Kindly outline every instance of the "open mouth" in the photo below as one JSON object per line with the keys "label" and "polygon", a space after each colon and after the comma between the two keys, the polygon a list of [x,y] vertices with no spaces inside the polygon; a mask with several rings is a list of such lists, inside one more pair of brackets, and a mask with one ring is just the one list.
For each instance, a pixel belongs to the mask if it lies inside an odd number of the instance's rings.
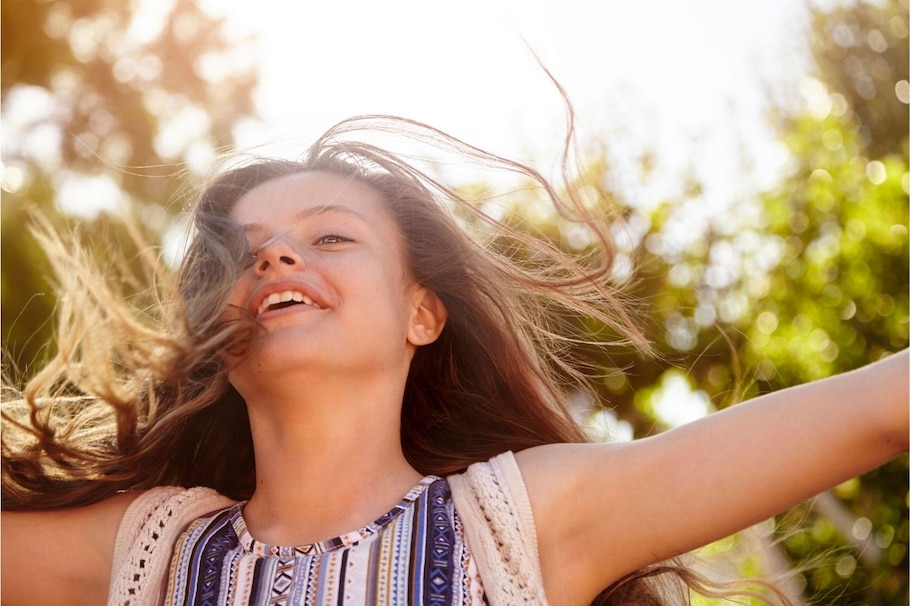
{"label": "open mouth", "polygon": [[287,308],[296,305],[304,305],[319,309],[323,309],[311,299],[312,298],[298,291],[289,290],[285,291],[272,293],[261,302],[257,311],[257,316],[261,315],[266,312]]}

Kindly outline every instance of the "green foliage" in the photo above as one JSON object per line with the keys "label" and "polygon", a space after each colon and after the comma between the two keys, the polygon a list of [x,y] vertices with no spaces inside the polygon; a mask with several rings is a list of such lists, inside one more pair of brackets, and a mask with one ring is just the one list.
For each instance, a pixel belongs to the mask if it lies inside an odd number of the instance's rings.
{"label": "green foliage", "polygon": [[[853,368],[908,344],[908,204],[902,183],[908,170],[906,159],[893,155],[875,161],[864,158],[856,125],[833,115],[824,119],[804,118],[795,120],[786,140],[799,165],[792,177],[784,181],[779,189],[764,196],[768,234],[781,250],[780,269],[771,275],[771,293],[801,292],[799,301],[777,296],[760,300],[753,307],[756,321],[742,326],[748,341],[746,363],[761,370],[759,378],[774,387],[808,381]],[[837,146],[824,145],[836,133]]]}
{"label": "green foliage", "polygon": [[870,157],[879,158],[902,151],[906,157],[909,119],[907,104],[910,93],[906,83],[910,69],[907,48],[908,26],[908,0],[858,0],[834,5],[830,10],[815,9],[812,13],[811,48],[819,79],[844,102],[850,112],[856,115],[855,123]]}
{"label": "green foliage", "polygon": [[[881,4],[865,3],[815,14],[814,54],[829,97],[820,106],[787,119],[782,137],[794,161],[789,176],[761,199],[766,219],[765,232],[782,252],[778,269],[770,274],[770,296],[755,301],[749,318],[737,323],[744,336],[743,359],[745,366],[756,369],[756,389],[763,391],[816,379],[851,369],[908,346],[910,251],[908,244],[908,203],[907,100],[898,98],[907,76],[907,6],[895,0]],[[820,511],[803,512],[813,521],[809,531],[793,534],[785,544],[796,561],[810,553],[828,553],[820,565],[805,574],[808,595],[824,596],[825,603],[905,604],[908,587],[907,569],[908,523],[908,462],[905,456],[834,491],[856,521],[851,529],[835,528]],[[846,547],[868,531],[865,550]]]}
{"label": "green foliage", "polygon": [[[628,287],[634,299],[649,303],[648,322],[659,357],[645,362],[635,352],[578,347],[573,352],[584,367],[598,369],[595,399],[641,437],[666,426],[657,404],[665,393],[665,381],[683,369],[691,391],[703,391],[718,408],[766,392],[848,371],[910,344],[910,250],[908,234],[908,191],[910,184],[907,144],[907,7],[895,1],[839,5],[828,12],[814,8],[812,50],[818,65],[807,106],[779,111],[774,122],[791,159],[777,186],[700,223],[701,186],[694,182],[682,198],[668,201],[644,216],[629,207],[625,254],[635,255],[636,272]],[[808,565],[797,580],[810,603],[905,605],[908,588],[908,461],[906,456],[832,491],[837,498],[798,508],[777,520],[783,548],[793,562]],[[605,172],[586,176],[603,200],[617,199],[604,185],[608,183],[606,163],[593,159]],[[573,324],[603,338],[603,330],[578,318]],[[756,564],[746,559],[743,571]]]}
{"label": "green foliage", "polygon": [[27,229],[29,211],[39,210],[58,224],[77,219],[86,238],[98,242],[127,241],[119,222],[98,214],[98,208],[114,215],[133,214],[155,242],[173,226],[172,213],[181,178],[189,176],[194,163],[210,159],[217,150],[231,145],[233,124],[253,114],[252,91],[257,79],[249,46],[244,40],[228,39],[223,21],[209,16],[191,0],[176,0],[172,3],[136,3],[125,0],[7,0],[2,3],[2,69],[0,75],[4,128],[13,133],[4,149],[2,189],[3,218],[0,249],[4,263],[2,278],[2,341],[6,368],[26,374],[50,354],[53,346],[50,318],[55,304],[46,263]]}

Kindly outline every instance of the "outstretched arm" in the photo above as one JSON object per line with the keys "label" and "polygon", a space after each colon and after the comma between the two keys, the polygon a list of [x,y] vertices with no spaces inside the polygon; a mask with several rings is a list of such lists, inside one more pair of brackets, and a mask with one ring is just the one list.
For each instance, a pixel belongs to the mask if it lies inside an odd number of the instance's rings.
{"label": "outstretched arm", "polygon": [[544,581],[552,603],[589,603],[597,591],[630,571],[703,545],[769,517],[829,487],[882,464],[908,449],[910,356],[906,350],[860,370],[763,396],[658,436],[624,444],[558,445],[540,447],[519,453],[518,460],[528,487],[537,524]]}

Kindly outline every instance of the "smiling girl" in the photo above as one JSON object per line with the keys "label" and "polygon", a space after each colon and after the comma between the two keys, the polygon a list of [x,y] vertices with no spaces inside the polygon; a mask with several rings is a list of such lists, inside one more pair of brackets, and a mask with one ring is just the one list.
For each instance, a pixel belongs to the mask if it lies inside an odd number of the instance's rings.
{"label": "smiling girl", "polygon": [[[204,190],[193,212],[197,234],[182,264],[161,327],[143,325],[49,233],[44,239],[66,290],[58,357],[7,405],[3,466],[3,604],[554,604],[670,604],[682,599],[662,590],[651,576],[664,571],[705,590],[697,575],[667,559],[742,529],[908,450],[908,355],[904,352],[852,373],[759,398],[661,435],[624,444],[588,444],[566,408],[565,376],[578,376],[559,352],[564,338],[553,331],[543,310],[559,307],[603,321],[626,341],[647,347],[610,284],[608,227],[571,193],[564,201],[535,170],[482,152],[422,125],[398,119],[392,125],[536,181],[562,212],[588,227],[605,252],[601,266],[586,265],[483,215],[459,195],[383,149],[348,140],[365,125],[358,118],[332,128],[300,161],[260,160],[222,174]],[[527,250],[536,263],[523,263],[484,244],[490,231]],[[454,219],[455,206],[472,220]],[[472,238],[472,223],[486,230]]]}

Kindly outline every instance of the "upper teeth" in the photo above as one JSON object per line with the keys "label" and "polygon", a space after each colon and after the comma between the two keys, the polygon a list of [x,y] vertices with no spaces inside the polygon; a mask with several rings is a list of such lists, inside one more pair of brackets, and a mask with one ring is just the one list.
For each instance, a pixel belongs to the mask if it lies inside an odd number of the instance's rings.
{"label": "upper teeth", "polygon": [[285,291],[272,293],[263,300],[258,308],[257,315],[261,315],[270,307],[279,303],[293,301],[311,306],[318,307],[309,296],[297,291],[289,291]]}

